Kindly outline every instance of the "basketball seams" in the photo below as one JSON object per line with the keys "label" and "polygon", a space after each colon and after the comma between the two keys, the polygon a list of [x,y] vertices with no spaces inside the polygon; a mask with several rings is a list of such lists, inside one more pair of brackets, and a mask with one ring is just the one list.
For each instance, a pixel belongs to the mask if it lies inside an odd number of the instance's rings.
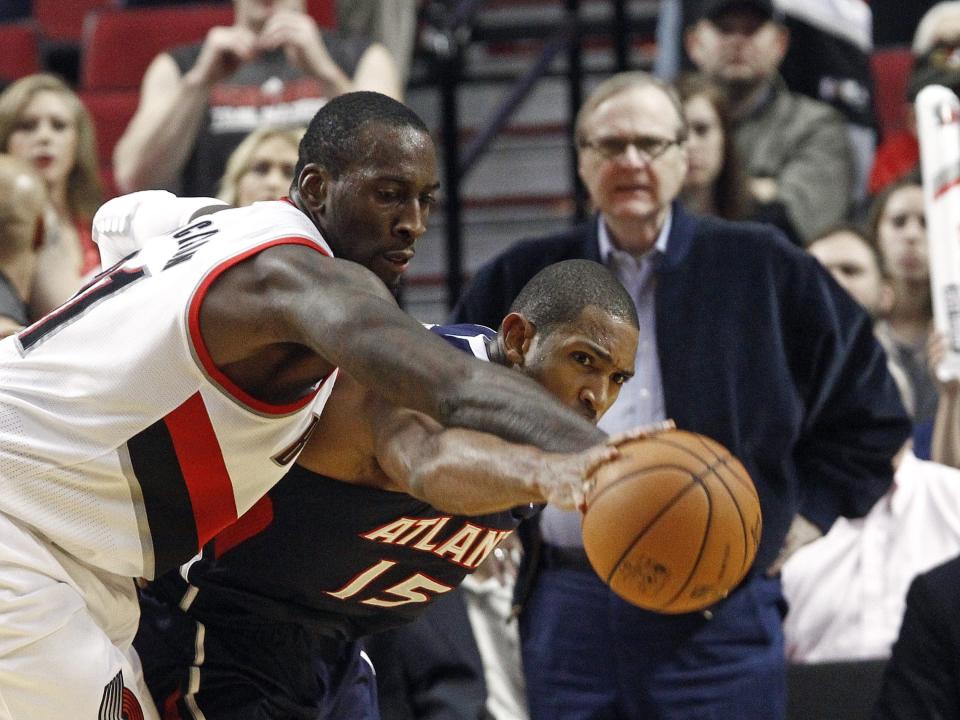
{"label": "basketball seams", "polygon": [[[666,613],[689,612],[713,603],[743,579],[753,562],[761,520],[758,495],[746,469],[725,446],[691,431],[674,430],[625,444],[622,459],[606,464],[594,474],[584,518],[584,537],[591,540],[600,564],[609,569],[600,577],[621,596],[644,608]],[[659,559],[667,563],[663,568],[647,567]],[[676,535],[683,545],[675,547],[672,538]],[[698,485],[704,495],[693,492]]]}
{"label": "basketball seams", "polygon": [[[656,525],[658,521],[680,502],[680,500],[696,487],[703,489],[709,500],[709,494],[696,477],[692,477],[689,483],[675,493],[659,510],[634,537],[621,554],[613,566],[605,581],[607,585],[611,583],[614,576],[626,558],[644,537],[648,531]],[[709,526],[709,516],[706,524]]]}
{"label": "basketball seams", "polygon": [[670,607],[681,598],[695,575],[703,559],[705,550],[713,522],[713,499],[709,490],[701,481],[701,486],[706,497],[707,503],[707,507],[706,520],[700,541],[695,563],[691,563],[691,568],[683,584],[676,592],[673,597],[668,600],[664,606],[665,610]]}
{"label": "basketball seams", "polygon": [[[725,479],[719,473],[715,472],[715,475],[729,496],[740,519],[740,523],[743,534],[743,546],[745,549],[750,547],[751,543],[750,530],[740,502],[736,495],[730,488]],[[744,567],[750,554],[745,552],[741,562],[740,572],[737,581],[738,583],[746,574],[750,566]]]}
{"label": "basketball seams", "polygon": [[702,478],[687,466],[671,464],[660,464],[662,465],[650,466],[635,470],[626,475],[620,476],[616,479],[608,482],[602,487],[596,490],[590,499],[587,506],[587,512],[609,491],[617,487],[623,483],[635,480],[653,472],[667,470],[674,470],[691,476],[691,480],[697,482],[702,482]]}
{"label": "basketball seams", "polygon": [[720,460],[723,466],[731,470],[739,485],[752,492],[755,497],[757,495],[755,487],[751,481],[747,482],[731,463],[732,460],[743,469],[746,474],[746,470],[742,465],[726,448],[722,448],[727,453],[721,456],[704,435],[692,434],[701,446],[712,452],[717,459]]}

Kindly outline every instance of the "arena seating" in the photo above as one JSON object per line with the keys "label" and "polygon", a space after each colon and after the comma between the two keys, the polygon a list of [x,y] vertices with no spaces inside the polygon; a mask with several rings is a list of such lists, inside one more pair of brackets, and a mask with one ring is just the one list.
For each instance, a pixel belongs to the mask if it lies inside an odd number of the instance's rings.
{"label": "arena seating", "polygon": [[32,0],[33,16],[43,37],[47,41],[63,43],[79,43],[82,32],[84,18],[93,10],[114,5],[113,0]]}
{"label": "arena seating", "polygon": [[906,100],[906,88],[912,64],[912,55],[909,47],[892,47],[878,49],[873,52],[870,61],[874,84],[874,96],[875,112],[881,137],[890,132],[902,128],[904,120],[903,111]]}
{"label": "arena seating", "polygon": [[4,48],[0,55],[0,80],[9,81],[39,71],[41,66],[39,47],[39,36],[36,23],[32,21],[17,22],[0,24],[0,48]]}
{"label": "arena seating", "polygon": [[201,40],[212,26],[232,24],[233,15],[232,6],[227,4],[196,5],[135,9],[106,8],[95,12],[87,19],[82,42],[80,85],[85,90],[110,90],[137,89],[149,64],[157,54],[170,47]]}

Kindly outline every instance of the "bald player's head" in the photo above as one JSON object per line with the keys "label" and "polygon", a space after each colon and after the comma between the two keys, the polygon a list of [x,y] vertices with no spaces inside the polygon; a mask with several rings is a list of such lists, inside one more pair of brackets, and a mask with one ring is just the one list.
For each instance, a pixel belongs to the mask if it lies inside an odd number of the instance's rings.
{"label": "bald player's head", "polygon": [[0,262],[22,253],[38,249],[42,243],[43,231],[43,219],[47,203],[47,197],[45,185],[30,165],[8,155],[0,154]]}

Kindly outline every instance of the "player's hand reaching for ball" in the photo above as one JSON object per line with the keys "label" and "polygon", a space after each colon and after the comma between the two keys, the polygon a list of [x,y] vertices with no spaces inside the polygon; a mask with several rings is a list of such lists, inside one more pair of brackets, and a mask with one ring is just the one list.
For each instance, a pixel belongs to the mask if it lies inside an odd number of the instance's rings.
{"label": "player's hand reaching for ball", "polygon": [[545,501],[563,510],[575,510],[582,507],[588,487],[587,479],[600,466],[619,457],[619,452],[616,447],[604,443],[578,453],[546,453],[536,475],[531,480],[531,485],[542,497]]}
{"label": "player's hand reaching for ball", "polygon": [[670,419],[639,426],[610,436],[605,444],[615,447],[618,447],[626,442],[650,437],[662,432],[676,429],[676,425],[674,421]]}
{"label": "player's hand reaching for ball", "polygon": [[652,436],[658,433],[675,428],[675,423],[671,419],[635,428],[609,437],[604,443],[579,453],[571,454],[547,454],[538,478],[533,482],[546,501],[564,510],[584,510],[584,500],[592,482],[591,477],[600,466],[619,457],[618,447],[623,443]]}

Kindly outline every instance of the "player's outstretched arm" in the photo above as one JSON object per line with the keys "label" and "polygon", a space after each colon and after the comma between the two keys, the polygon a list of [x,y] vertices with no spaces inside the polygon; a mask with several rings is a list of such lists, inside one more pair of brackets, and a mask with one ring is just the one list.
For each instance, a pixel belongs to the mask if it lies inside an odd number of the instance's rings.
{"label": "player's outstretched arm", "polygon": [[463,515],[478,515],[507,509],[528,503],[551,503],[564,510],[575,510],[583,505],[586,479],[596,466],[617,456],[616,448],[604,444],[576,453],[550,453],[531,446],[507,442],[487,433],[457,428],[444,429],[422,414],[404,410],[392,415],[387,422],[377,428],[377,459],[387,476],[399,484],[404,491],[440,510]]}
{"label": "player's outstretched arm", "polygon": [[582,450],[601,441],[606,436],[589,422],[561,405],[535,382],[510,370],[477,360],[452,348],[398,308],[385,286],[369,271],[355,263],[331,259],[303,246],[277,246],[259,254],[254,261],[225,274],[214,287],[219,301],[210,294],[204,304],[204,313],[215,313],[218,341],[223,361],[243,358],[252,345],[297,343],[306,346],[394,404],[422,412],[446,427],[461,427],[489,432],[511,441],[530,444],[549,450]]}
{"label": "player's outstretched arm", "polygon": [[585,477],[599,464],[617,455],[613,446],[600,445],[578,453],[548,453],[530,445],[510,443],[488,433],[457,428],[447,430],[424,414],[392,405],[373,392],[362,387],[347,374],[342,374],[311,438],[296,462],[307,469],[346,482],[405,492],[441,510],[462,515],[486,514],[530,503],[550,502],[564,509],[574,509],[582,503]]}

